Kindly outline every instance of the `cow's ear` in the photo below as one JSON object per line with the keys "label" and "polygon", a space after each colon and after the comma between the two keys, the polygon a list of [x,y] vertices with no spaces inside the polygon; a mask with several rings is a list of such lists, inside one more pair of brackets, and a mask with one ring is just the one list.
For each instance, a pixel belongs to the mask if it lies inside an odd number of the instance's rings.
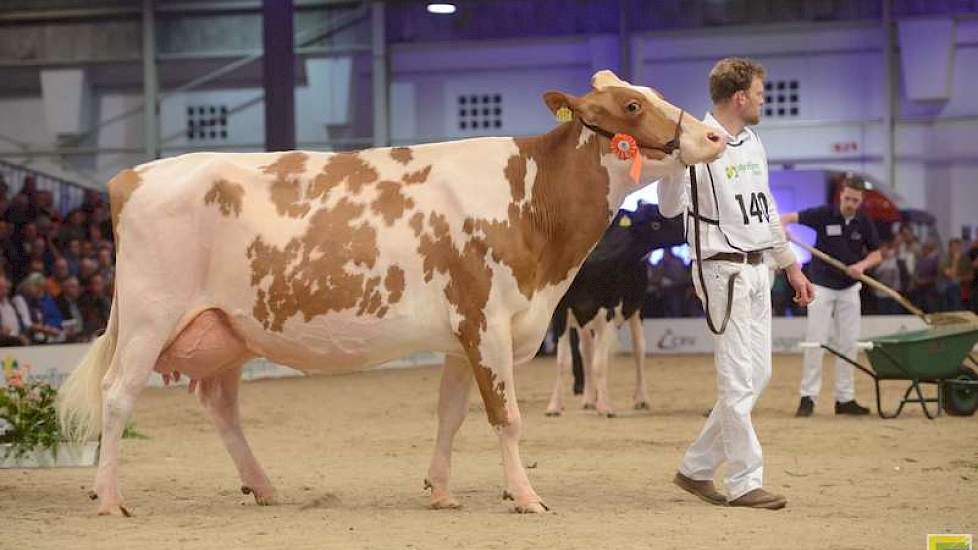
{"label": "cow's ear", "polygon": [[568,108],[576,112],[576,107],[579,102],[579,98],[564,93],[559,91],[555,91],[551,90],[544,93],[543,96],[543,100],[552,113],[556,116],[561,108]]}

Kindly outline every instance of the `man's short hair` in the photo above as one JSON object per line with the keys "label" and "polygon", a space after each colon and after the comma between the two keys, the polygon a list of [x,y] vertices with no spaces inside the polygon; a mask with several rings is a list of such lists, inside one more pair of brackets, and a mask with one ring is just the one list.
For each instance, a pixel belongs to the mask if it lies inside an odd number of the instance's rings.
{"label": "man's short hair", "polygon": [[719,60],[711,70],[709,76],[709,84],[711,100],[716,104],[726,101],[739,91],[746,91],[750,89],[754,78],[764,79],[766,71],[760,64],[745,58],[731,57]]}
{"label": "man's short hair", "polygon": [[864,178],[850,174],[845,177],[843,184],[845,188],[847,188],[862,192],[866,191],[872,187],[866,182]]}

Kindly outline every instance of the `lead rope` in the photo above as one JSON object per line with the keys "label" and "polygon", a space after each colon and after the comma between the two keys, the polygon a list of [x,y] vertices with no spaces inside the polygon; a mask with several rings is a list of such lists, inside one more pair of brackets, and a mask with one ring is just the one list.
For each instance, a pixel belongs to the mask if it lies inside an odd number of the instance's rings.
{"label": "lead rope", "polygon": [[[709,295],[703,275],[699,218],[698,191],[695,167],[689,167],[692,198],[694,233],[694,246],[698,277],[704,300],[706,318],[709,330],[716,335],[724,334],[731,315],[735,282],[739,275],[739,271],[729,277],[727,287],[727,302],[725,314],[719,329],[716,328],[711,315]],[[717,215],[719,220],[719,211]]]}

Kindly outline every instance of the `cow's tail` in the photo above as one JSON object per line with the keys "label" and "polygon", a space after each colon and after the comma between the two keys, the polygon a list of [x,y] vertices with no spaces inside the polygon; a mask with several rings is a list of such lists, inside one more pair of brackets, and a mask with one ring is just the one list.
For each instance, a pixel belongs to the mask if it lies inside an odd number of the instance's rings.
{"label": "cow's tail", "polygon": [[63,436],[67,439],[75,441],[87,441],[95,438],[100,433],[102,412],[102,381],[110,366],[117,347],[118,325],[118,313],[117,300],[113,300],[106,331],[94,341],[78,366],[74,369],[58,391],[58,413]]}

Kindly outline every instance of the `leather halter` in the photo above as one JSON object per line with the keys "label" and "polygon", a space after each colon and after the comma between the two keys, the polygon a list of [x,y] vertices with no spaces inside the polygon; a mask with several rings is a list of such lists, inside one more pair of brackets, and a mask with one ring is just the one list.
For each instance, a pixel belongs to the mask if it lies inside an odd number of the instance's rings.
{"label": "leather halter", "polygon": [[[681,109],[680,114],[675,129],[675,133],[673,139],[661,146],[647,145],[638,142],[639,149],[647,149],[656,150],[664,153],[670,155],[680,148],[680,138],[682,127],[681,125],[685,111]],[[600,135],[609,139],[613,139],[615,134],[596,126],[590,124],[581,119],[581,123],[587,128]]]}

